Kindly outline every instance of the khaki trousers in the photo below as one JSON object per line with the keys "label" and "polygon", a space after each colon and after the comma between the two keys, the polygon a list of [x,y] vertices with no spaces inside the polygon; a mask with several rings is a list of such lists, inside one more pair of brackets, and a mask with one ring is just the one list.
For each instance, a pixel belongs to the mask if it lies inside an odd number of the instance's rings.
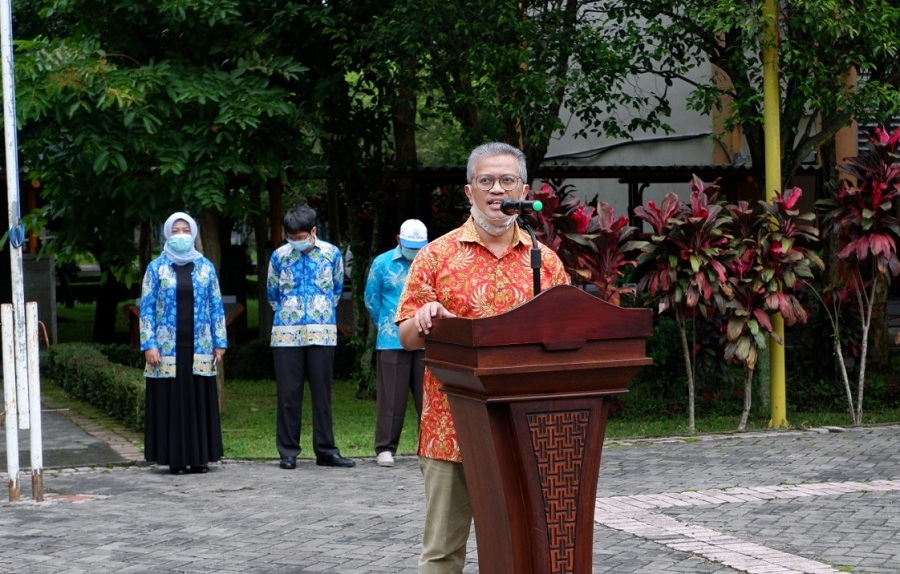
{"label": "khaki trousers", "polygon": [[419,457],[420,469],[424,477],[426,513],[423,536],[422,551],[419,561],[419,574],[461,574],[465,563],[466,547],[472,521],[472,513],[463,465],[458,463]]}

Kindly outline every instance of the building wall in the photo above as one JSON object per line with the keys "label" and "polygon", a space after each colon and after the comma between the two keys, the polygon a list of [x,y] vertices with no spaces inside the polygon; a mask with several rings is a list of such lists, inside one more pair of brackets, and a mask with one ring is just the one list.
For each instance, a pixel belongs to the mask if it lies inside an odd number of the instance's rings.
{"label": "building wall", "polygon": [[[25,302],[38,302],[38,319],[44,326],[43,330],[39,327],[40,344],[44,346],[44,329],[46,329],[46,334],[50,344],[55,344],[57,340],[57,322],[55,266],[53,257],[24,254],[22,258],[23,274],[23,290]],[[11,264],[8,247],[2,251],[3,261],[0,265],[0,303],[12,303]]]}
{"label": "building wall", "polygon": [[[571,110],[564,110],[560,117],[566,126],[566,132],[551,141],[545,161],[547,165],[591,166],[674,166],[709,165],[714,162],[716,146],[726,146],[726,142],[718,142],[713,139],[712,119],[678,105],[686,101],[691,89],[687,84],[677,83],[667,88],[674,114],[667,121],[675,131],[671,134],[643,132],[635,133],[632,140],[607,138],[600,134],[589,134],[586,138],[575,136],[584,126]],[[627,185],[614,179],[591,179],[587,180],[569,180],[565,182],[575,186],[581,196],[588,200],[596,196],[611,205],[617,214],[626,214],[628,205]],[[686,198],[690,191],[689,180],[682,183],[652,184],[643,192],[645,200],[659,201],[671,190]],[[638,81],[638,87],[646,91],[662,91],[656,84],[657,80],[648,76]],[[698,82],[708,82],[710,77],[709,69],[699,67],[692,73],[692,79]],[[619,113],[621,121],[627,121],[630,111]],[[542,184],[539,180],[534,182],[535,188]]]}

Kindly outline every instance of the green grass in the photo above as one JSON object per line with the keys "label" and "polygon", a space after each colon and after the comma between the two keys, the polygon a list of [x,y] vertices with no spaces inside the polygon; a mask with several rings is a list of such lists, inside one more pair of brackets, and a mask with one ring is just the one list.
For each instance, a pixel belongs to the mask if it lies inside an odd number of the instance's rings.
{"label": "green grass", "polygon": [[[274,381],[227,380],[225,390],[225,411],[222,416],[222,428],[226,457],[240,459],[277,459],[275,444],[276,397]],[[337,379],[333,385],[332,403],[333,421],[336,443],[345,457],[374,457],[375,401],[357,398],[355,384]],[[677,418],[662,418],[631,420],[611,418],[607,426],[606,439],[627,439],[682,436],[691,441],[698,435],[690,435],[686,416]],[[60,342],[91,340],[94,305],[78,304],[74,309],[58,308],[58,338]],[[793,429],[820,426],[850,426],[850,416],[844,412],[791,412],[789,407],[787,418]],[[98,418],[105,429],[117,425],[91,407],[65,397],[59,389],[44,389],[54,408],[69,407],[93,419]],[[735,433],[739,420],[738,416],[697,417],[696,426],[700,434]],[[410,398],[398,453],[402,455],[415,454],[417,445],[417,429],[415,409]],[[302,457],[314,457],[311,445],[312,425],[308,385],[305,385],[301,437]],[[875,412],[865,412],[864,424],[896,423],[900,418],[900,409]],[[747,431],[768,430],[768,417],[751,417]],[[251,330],[257,323],[257,300],[249,300],[247,312]],[[127,335],[127,327],[121,312],[117,320],[116,332]]]}
{"label": "green grass", "polygon": [[[227,381],[225,391],[226,409],[222,416],[223,439],[226,457],[244,459],[278,458],[275,441],[276,399],[274,381]],[[374,457],[375,401],[356,398],[356,385],[341,381],[334,381],[332,391],[332,404],[333,424],[336,444],[344,456],[357,457]],[[417,445],[417,417],[411,397],[407,406],[407,413],[397,454],[415,454]],[[307,385],[305,385],[301,431],[301,457],[314,457],[311,443],[312,429],[311,402]]]}
{"label": "green grass", "polygon": [[[226,386],[226,411],[222,416],[223,437],[227,456],[242,459],[262,459],[278,457],[274,444],[276,405],[274,381],[227,381]],[[335,381],[333,385],[332,404],[336,444],[345,456],[358,457],[374,456],[375,401],[357,398],[355,385],[344,381]],[[610,439],[625,439],[682,436],[691,441],[686,417],[645,420],[621,420],[613,418],[607,425],[606,437]],[[794,428],[814,426],[848,426],[849,416],[843,413],[792,413],[788,418]],[[698,417],[697,428],[700,433],[735,433],[739,420],[739,416]],[[416,414],[410,397],[398,454],[415,454],[417,446]],[[312,431],[312,424],[308,386],[305,387],[301,435],[302,457],[313,457],[310,440]],[[900,420],[900,411],[868,414],[866,422],[872,424]],[[750,419],[747,431],[768,430],[768,419]]]}
{"label": "green grass", "polygon": [[[274,381],[256,381],[235,380],[225,383],[226,409],[222,416],[223,439],[226,457],[234,459],[275,459],[278,455],[274,444],[276,408]],[[374,456],[375,401],[357,398],[355,385],[344,381],[335,381],[333,385],[333,414],[336,443],[343,455],[355,458]],[[689,435],[686,418],[667,418],[648,420],[621,420],[613,418],[607,425],[606,439],[615,440],[680,437],[687,441],[697,440],[697,435]],[[41,389],[47,408],[70,408],[89,418],[103,428],[122,431],[120,423],[108,417],[92,406],[65,396],[60,388],[50,385]],[[849,416],[845,413],[789,413],[788,417],[793,429],[817,426],[849,426]],[[407,414],[398,451],[399,455],[414,455],[417,447],[417,429],[415,409],[410,398],[407,408]],[[740,417],[715,416],[697,418],[697,427],[701,434],[734,433]],[[307,386],[305,389],[301,435],[302,459],[314,456],[311,445],[312,423]],[[900,409],[865,414],[865,424],[894,423],[900,419]],[[768,421],[764,419],[750,419],[748,431],[768,431]],[[141,438],[132,431],[125,429],[125,433]]]}
{"label": "green grass", "polygon": [[[663,418],[648,420],[631,420],[611,419],[608,423],[606,437],[619,439],[645,437],[690,436],[686,417],[681,418]],[[788,410],[789,429],[800,429],[826,426],[849,427],[851,423],[849,414],[842,412],[792,412]],[[740,416],[719,416],[697,417],[696,424],[698,434],[736,433]],[[896,423],[900,418],[900,409],[863,413],[864,424],[869,425]],[[748,421],[746,432],[769,431],[769,417],[759,418],[751,417]]]}

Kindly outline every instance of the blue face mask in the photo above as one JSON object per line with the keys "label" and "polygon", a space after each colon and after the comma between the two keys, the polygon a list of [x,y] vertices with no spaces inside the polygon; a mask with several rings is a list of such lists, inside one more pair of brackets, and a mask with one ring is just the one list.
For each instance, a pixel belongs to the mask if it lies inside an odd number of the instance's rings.
{"label": "blue face mask", "polygon": [[193,246],[194,242],[192,236],[187,234],[177,234],[175,235],[171,235],[168,240],[168,244],[175,253],[182,254],[189,252]]}
{"label": "blue face mask", "polygon": [[419,249],[406,248],[401,246],[400,250],[403,257],[408,260],[411,261],[414,259],[419,250]]}
{"label": "blue face mask", "polygon": [[288,240],[288,242],[295,250],[300,251],[305,251],[310,248],[311,244],[311,240],[308,238],[301,240]]}

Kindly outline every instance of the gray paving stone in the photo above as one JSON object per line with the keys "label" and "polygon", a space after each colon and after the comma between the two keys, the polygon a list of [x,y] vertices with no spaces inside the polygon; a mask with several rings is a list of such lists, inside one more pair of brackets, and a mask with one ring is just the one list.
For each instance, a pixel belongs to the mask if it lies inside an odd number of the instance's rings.
{"label": "gray paving stone", "polygon": [[[360,459],[355,469],[325,469],[303,460],[294,471],[279,470],[276,462],[223,461],[205,475],[173,476],[153,465],[133,464],[134,452],[123,454],[122,440],[112,446],[52,413],[45,425],[45,461],[59,461],[44,471],[45,503],[31,502],[29,474],[20,475],[22,499],[14,503],[0,501],[0,574],[186,573],[294,574],[298,573],[415,574],[422,526],[423,497],[422,480],[414,457],[399,457],[393,469],[378,468],[371,459]],[[617,500],[616,506],[606,506],[594,530],[593,572],[624,574],[784,574],[796,572],[835,572],[848,567],[856,574],[899,573],[900,564],[900,426],[887,426],[824,434],[780,431],[683,440],[609,442],[604,449],[597,497]],[[657,535],[636,534],[604,521],[618,517],[653,523]],[[477,540],[471,536],[465,574],[477,573]]]}

